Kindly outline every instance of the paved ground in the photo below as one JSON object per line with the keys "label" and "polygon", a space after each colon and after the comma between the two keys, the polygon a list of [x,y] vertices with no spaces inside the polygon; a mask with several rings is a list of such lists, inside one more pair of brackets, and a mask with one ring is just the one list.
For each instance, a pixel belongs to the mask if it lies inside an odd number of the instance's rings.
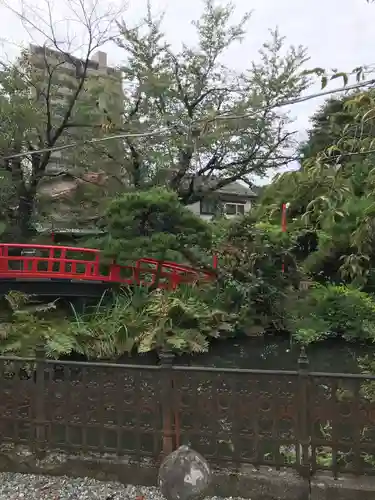
{"label": "paved ground", "polygon": [[[11,473],[0,473],[0,500],[113,500],[164,500],[157,488],[140,487],[113,483],[100,482],[89,478],[76,478],[43,476],[27,475]],[[224,500],[214,496],[211,500]]]}

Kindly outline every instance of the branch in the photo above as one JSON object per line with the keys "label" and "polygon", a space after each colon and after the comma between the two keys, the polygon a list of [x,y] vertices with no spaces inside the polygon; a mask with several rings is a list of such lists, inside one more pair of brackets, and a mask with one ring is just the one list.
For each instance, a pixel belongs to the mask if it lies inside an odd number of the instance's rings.
{"label": "branch", "polygon": [[179,77],[179,64],[177,59],[175,55],[171,53],[170,54],[174,62],[174,73],[177,85],[178,90],[180,94],[181,99],[185,106],[188,113],[189,118],[192,119],[193,117],[193,109],[189,101],[185,91],[183,88],[182,83]]}
{"label": "branch", "polygon": [[[223,179],[219,180],[216,184],[205,191],[204,194],[218,190],[227,185],[240,179],[244,176],[249,174],[248,167],[249,160],[246,158],[239,161],[235,161],[225,165],[223,168],[230,168],[234,166],[239,166],[240,170],[233,175]],[[277,141],[277,143],[270,150],[261,160],[265,163],[269,161],[273,158],[273,154],[279,147],[281,145],[287,140],[291,133],[285,133],[285,135]],[[289,158],[275,166],[275,168],[290,162],[290,158]]]}
{"label": "branch", "polygon": [[[207,170],[215,164],[215,156],[211,158],[204,168],[199,171],[191,180],[188,190],[181,191],[180,196],[181,201],[185,204],[190,204],[201,200],[210,193],[217,191],[231,183],[242,179],[244,176],[249,175],[249,163],[256,161],[264,164],[277,158],[282,160],[274,168],[287,164],[291,161],[291,157],[275,157],[274,154],[278,150],[280,146],[286,142],[293,132],[287,132],[280,136],[273,146],[261,157],[256,156],[260,146],[256,145],[250,153],[244,158],[220,165],[220,170],[226,170],[238,167],[238,169],[234,174],[217,180],[215,183],[213,178],[207,187],[200,185],[198,193],[194,191],[195,184],[197,179],[202,178],[206,179],[211,177],[207,175]],[[255,170],[254,166],[251,170]]]}
{"label": "branch", "polygon": [[139,188],[141,184],[141,174],[140,170],[142,165],[142,158],[140,154],[139,154],[131,140],[129,138],[125,138],[125,141],[129,147],[132,161],[133,172],[133,177],[134,187]]}
{"label": "branch", "polygon": [[[85,183],[94,185],[99,187],[103,185],[102,184],[89,179],[85,178],[82,176],[73,174],[71,171],[63,170],[62,171],[55,173],[47,173],[49,174],[44,173],[43,177],[48,178],[55,178],[64,177],[69,178],[73,180],[81,181]],[[106,173],[105,175],[108,180],[108,178],[112,178],[117,181],[122,185],[120,186],[125,186],[121,179],[117,176],[112,174],[108,174]]]}
{"label": "branch", "polygon": [[46,129],[47,144],[50,145],[52,138],[52,123],[51,100],[51,92],[52,80],[54,73],[58,67],[60,67],[63,63],[58,64],[50,71],[50,66],[47,59],[45,50],[44,57],[44,63],[47,70],[49,76],[48,80],[46,93],[42,92],[41,95],[43,95],[45,99],[46,105],[47,120]]}
{"label": "branch", "polygon": [[[75,66],[77,70],[77,78],[78,82],[74,92],[68,102],[67,108],[60,124],[53,133],[52,127],[51,96],[51,89],[52,73],[48,64],[46,65],[49,75],[49,80],[45,96],[46,102],[46,140],[48,147],[53,147],[67,127],[74,108],[85,83],[87,76],[88,65],[92,52],[98,48],[104,43],[113,37],[108,36],[110,28],[118,17],[121,11],[115,12],[114,9],[108,8],[107,13],[100,17],[97,14],[98,2],[94,2],[89,12],[87,11],[84,0],[77,0],[76,3],[80,12],[77,12],[73,2],[69,2],[69,6],[75,17],[74,21],[78,22],[85,28],[88,39],[86,53],[84,59],[78,59],[71,54],[69,50],[63,50],[56,34],[52,13],[52,8],[49,0],[47,0],[47,21],[44,14],[37,14],[37,23],[31,19],[31,15],[36,13],[35,9],[29,8],[29,15],[24,10],[20,12],[7,4],[5,5],[24,23],[25,27],[30,27],[45,38],[49,42],[58,53],[62,55],[64,60],[69,62]],[[47,150],[42,157],[39,166],[39,171],[44,171],[48,164],[51,152]],[[107,24],[103,29],[99,28],[103,21]],[[68,39],[68,47],[71,43]]]}
{"label": "branch", "polygon": [[129,123],[131,119],[132,118],[137,114],[142,100],[142,98],[140,91],[137,97],[133,108],[130,112],[127,118],[126,123]]}

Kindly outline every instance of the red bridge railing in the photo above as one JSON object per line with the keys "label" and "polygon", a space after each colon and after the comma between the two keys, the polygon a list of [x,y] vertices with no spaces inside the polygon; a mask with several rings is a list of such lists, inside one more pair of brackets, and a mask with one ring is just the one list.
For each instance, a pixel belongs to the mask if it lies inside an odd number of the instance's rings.
{"label": "red bridge railing", "polygon": [[[182,283],[192,283],[215,280],[215,273],[199,270],[172,262],[153,259],[142,258],[135,262],[135,266],[125,266],[114,263],[106,266],[101,260],[101,254],[99,250],[95,249],[48,245],[0,244],[0,279],[54,279],[81,280],[147,286],[153,286],[158,279],[158,288],[169,289],[174,289]],[[217,260],[214,258],[214,267],[216,267]]]}

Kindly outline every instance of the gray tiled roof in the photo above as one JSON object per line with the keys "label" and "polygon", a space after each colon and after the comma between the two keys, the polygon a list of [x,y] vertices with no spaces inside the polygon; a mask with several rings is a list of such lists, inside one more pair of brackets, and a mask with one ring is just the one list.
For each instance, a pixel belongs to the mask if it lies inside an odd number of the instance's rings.
{"label": "gray tiled roof", "polygon": [[[218,193],[229,195],[236,195],[244,197],[252,198],[257,196],[256,192],[244,184],[238,181],[230,183],[223,187],[217,190]],[[207,188],[211,186],[215,186],[218,180],[213,178],[210,179],[202,177],[197,177],[194,181],[196,190],[198,190],[203,186]],[[188,188],[190,181],[188,175],[184,180],[182,184],[184,187]]]}
{"label": "gray tiled roof", "polygon": [[256,193],[251,189],[247,186],[238,182],[233,182],[218,190],[220,193],[227,194],[239,195],[249,197],[255,197]]}

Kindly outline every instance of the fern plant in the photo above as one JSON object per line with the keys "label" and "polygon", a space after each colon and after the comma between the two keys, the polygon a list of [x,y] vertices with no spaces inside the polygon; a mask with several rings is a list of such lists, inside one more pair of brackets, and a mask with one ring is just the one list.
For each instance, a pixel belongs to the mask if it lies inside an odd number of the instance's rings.
{"label": "fern plant", "polygon": [[41,343],[45,345],[47,357],[58,357],[65,354],[69,354],[77,348],[76,339],[70,335],[68,327],[68,321],[64,318],[56,317],[57,301],[53,301],[48,303],[40,303],[35,296],[12,291],[5,297],[11,311],[11,317],[9,323],[3,323],[0,334],[0,352],[3,354],[15,354],[23,356],[33,356],[37,345]]}
{"label": "fern plant", "polygon": [[124,354],[131,353],[136,346],[137,339],[143,330],[146,324],[143,304],[147,298],[142,290],[137,289],[132,293],[128,290],[124,290],[114,298],[114,302],[110,305],[104,305],[102,299],[92,313],[84,315],[79,315],[73,308],[74,318],[69,325],[70,334],[77,340],[76,352],[84,355],[88,358],[115,359]]}
{"label": "fern plant", "polygon": [[185,352],[200,353],[207,351],[210,338],[219,338],[222,332],[234,331],[235,326],[233,322],[228,321],[229,315],[223,311],[212,309],[209,304],[203,301],[200,295],[185,289],[181,289],[174,292],[168,292],[156,291],[152,293],[145,307],[146,327],[138,339],[138,352],[147,352],[154,350],[166,349],[181,353]]}
{"label": "fern plant", "polygon": [[76,352],[90,359],[116,359],[122,355],[134,352],[144,353],[154,350],[169,349],[179,353],[197,353],[207,351],[211,338],[232,335],[236,327],[235,316],[212,307],[208,290],[190,287],[181,288],[173,292],[161,291],[148,292],[138,288],[134,291],[124,290],[116,296],[112,304],[104,303],[104,297],[93,311],[80,315],[72,306],[73,318],[51,318],[48,313],[57,307],[55,303],[42,306],[31,306],[32,297],[12,294],[8,299],[13,311],[12,322],[6,325],[0,333],[2,352],[32,356],[38,343],[44,342],[47,356],[56,358]]}

